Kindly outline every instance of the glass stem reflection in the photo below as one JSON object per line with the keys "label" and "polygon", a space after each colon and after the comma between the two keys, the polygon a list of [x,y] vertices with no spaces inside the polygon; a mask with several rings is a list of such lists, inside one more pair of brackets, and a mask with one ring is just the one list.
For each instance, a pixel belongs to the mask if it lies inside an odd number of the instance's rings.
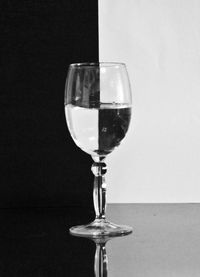
{"label": "glass stem reflection", "polygon": [[94,265],[95,277],[107,277],[108,275],[108,261],[106,251],[105,243],[97,243],[96,245],[96,249]]}
{"label": "glass stem reflection", "polygon": [[104,161],[105,157],[103,158],[98,158],[98,161],[95,157],[94,159],[95,161],[92,166],[92,171],[95,177],[94,178],[94,186],[93,195],[94,207],[96,215],[96,220],[105,220],[106,204],[106,190],[105,175],[107,170],[106,165]]}

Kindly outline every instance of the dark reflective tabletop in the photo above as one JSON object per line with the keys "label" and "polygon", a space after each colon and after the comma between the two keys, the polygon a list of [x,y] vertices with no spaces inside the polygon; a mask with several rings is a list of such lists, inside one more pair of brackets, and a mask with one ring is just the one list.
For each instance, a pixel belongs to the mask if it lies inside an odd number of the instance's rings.
{"label": "dark reflective tabletop", "polygon": [[0,276],[32,276],[43,277],[78,276],[107,276],[111,277],[134,276],[149,276],[166,276],[170,277],[177,276],[200,276],[200,205],[194,204],[109,204],[107,210],[108,219],[116,223],[123,224],[127,224],[133,226],[133,233],[127,236],[114,238],[103,241],[95,241],[85,238],[74,237],[69,234],[68,228],[74,225],[88,223],[88,220],[93,219],[93,212],[89,212],[80,208],[59,208],[49,209],[45,208],[37,209],[0,210]]}

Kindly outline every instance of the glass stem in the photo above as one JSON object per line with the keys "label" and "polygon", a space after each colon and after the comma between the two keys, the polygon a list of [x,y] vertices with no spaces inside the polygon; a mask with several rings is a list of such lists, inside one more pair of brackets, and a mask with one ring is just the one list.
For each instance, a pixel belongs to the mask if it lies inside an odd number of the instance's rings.
{"label": "glass stem", "polygon": [[95,177],[94,178],[94,182],[93,197],[94,207],[96,215],[96,219],[100,219],[100,220],[104,219],[105,221],[106,203],[106,186],[104,174],[105,176],[106,172],[107,171],[105,161],[104,163],[102,159],[101,161],[100,158],[98,162],[95,161],[92,166],[92,171]]}

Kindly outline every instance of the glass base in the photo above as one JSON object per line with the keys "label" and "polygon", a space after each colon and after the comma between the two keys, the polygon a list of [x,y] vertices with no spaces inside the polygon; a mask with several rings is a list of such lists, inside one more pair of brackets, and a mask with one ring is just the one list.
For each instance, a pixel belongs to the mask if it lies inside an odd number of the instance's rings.
{"label": "glass base", "polygon": [[83,225],[75,226],[70,228],[70,233],[77,236],[90,237],[94,238],[103,237],[110,237],[121,236],[129,234],[132,232],[132,227],[127,226],[123,225],[117,225],[108,221],[104,219],[95,219],[94,221],[87,225]]}

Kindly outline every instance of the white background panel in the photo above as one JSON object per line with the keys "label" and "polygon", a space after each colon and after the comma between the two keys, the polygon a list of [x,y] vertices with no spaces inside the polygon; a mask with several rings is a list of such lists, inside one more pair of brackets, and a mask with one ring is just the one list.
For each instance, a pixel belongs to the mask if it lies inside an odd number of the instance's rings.
{"label": "white background panel", "polygon": [[107,176],[108,194],[108,202],[200,202],[200,15],[200,1],[193,0],[99,0],[99,49],[100,61],[112,61],[125,62],[129,73],[133,95],[133,115],[130,129],[122,145],[107,158],[108,170]]}

